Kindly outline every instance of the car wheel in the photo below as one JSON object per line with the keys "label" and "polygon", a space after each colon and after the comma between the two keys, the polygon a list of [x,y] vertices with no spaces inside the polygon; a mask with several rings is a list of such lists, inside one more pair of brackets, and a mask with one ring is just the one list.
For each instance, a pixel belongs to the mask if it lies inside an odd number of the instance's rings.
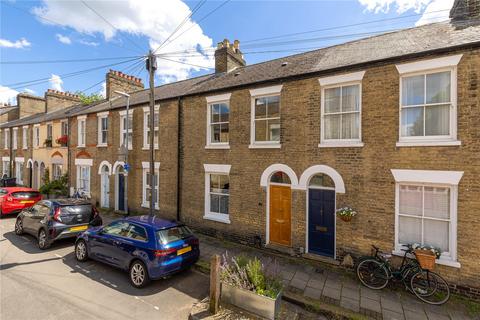
{"label": "car wheel", "polygon": [[23,226],[23,222],[21,218],[17,218],[15,225],[15,234],[20,235],[22,235],[24,232]]}
{"label": "car wheel", "polygon": [[145,286],[149,283],[150,279],[145,264],[138,260],[136,260],[131,264],[129,272],[130,276],[130,281],[133,286],[137,288],[141,288]]}
{"label": "car wheel", "polygon": [[42,250],[43,250],[47,249],[50,245],[46,231],[43,229],[41,229],[38,235],[38,247]]}
{"label": "car wheel", "polygon": [[76,258],[79,262],[83,262],[87,260],[88,259],[87,246],[85,241],[84,240],[80,240],[76,243],[75,248],[75,254]]}

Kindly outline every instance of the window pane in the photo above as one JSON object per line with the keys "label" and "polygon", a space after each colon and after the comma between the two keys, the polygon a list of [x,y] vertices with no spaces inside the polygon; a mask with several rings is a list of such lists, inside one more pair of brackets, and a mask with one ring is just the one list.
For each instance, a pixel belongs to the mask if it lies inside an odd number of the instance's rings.
{"label": "window pane", "polygon": [[400,186],[399,199],[399,213],[402,214],[411,215],[422,216],[422,187],[418,186],[407,186],[403,185]]}
{"label": "window pane", "polygon": [[325,94],[325,113],[338,112],[340,112],[340,100],[341,88],[339,87],[337,88],[333,88],[324,90]]}
{"label": "window pane", "polygon": [[418,76],[414,76],[410,77],[402,78],[402,106],[413,105],[417,105],[424,104],[424,87],[425,75],[420,75]]}
{"label": "window pane", "polygon": [[398,240],[400,244],[406,244],[421,243],[421,218],[415,218],[409,217],[399,216],[399,236]]}
{"label": "window pane", "polygon": [[267,122],[269,135],[268,140],[271,141],[280,141],[280,119],[276,119],[272,120],[268,120]]}
{"label": "window pane", "polygon": [[214,124],[212,125],[211,126],[211,142],[216,143],[216,142],[220,142],[221,129],[221,125],[219,124]]}
{"label": "window pane", "polygon": [[267,116],[270,118],[276,117],[280,117],[279,102],[279,96],[274,96],[272,97],[268,97],[267,100]]}
{"label": "window pane", "polygon": [[441,249],[442,252],[449,252],[449,224],[448,222],[425,219],[424,222],[424,244],[433,246]]}
{"label": "window pane", "polygon": [[256,119],[261,118],[265,118],[266,116],[266,99],[264,98],[260,98],[255,100],[255,117]]}
{"label": "window pane", "polygon": [[423,115],[424,107],[414,107],[412,108],[406,108],[402,109],[401,113],[402,121],[402,126],[401,130],[402,136],[424,136],[423,127]]}
{"label": "window pane", "polygon": [[212,123],[219,122],[220,120],[220,106],[218,104],[215,104],[211,105],[211,121]]}
{"label": "window pane", "polygon": [[229,124],[227,123],[222,123],[220,126],[220,142],[228,142],[229,140]]}
{"label": "window pane", "polygon": [[341,115],[342,121],[342,139],[358,139],[359,137],[359,126],[360,114],[358,113],[352,113],[348,114],[343,114]]}
{"label": "window pane", "polygon": [[220,192],[225,194],[229,194],[229,176],[225,175],[219,175],[219,182]]}
{"label": "window pane", "polygon": [[437,103],[450,102],[450,71],[446,71],[448,72],[443,72],[431,74],[426,74],[426,103]]}
{"label": "window pane", "polygon": [[339,115],[325,115],[324,118],[324,126],[325,124],[324,133],[324,138],[327,139],[340,139],[340,126],[341,116]]}
{"label": "window pane", "polygon": [[360,107],[359,94],[359,85],[351,85],[353,86],[348,86],[342,87],[342,110],[343,112],[348,111],[358,111]]}
{"label": "window pane", "polygon": [[220,195],[212,194],[210,194],[210,211],[218,213],[220,208],[219,207],[219,201]]}
{"label": "window pane", "polygon": [[449,119],[450,111],[449,113],[450,105],[441,105],[437,106],[429,106],[425,107],[425,135],[449,135],[449,125],[450,117]]}
{"label": "window pane", "polygon": [[229,214],[229,197],[227,196],[220,196],[219,201],[219,212],[223,214]]}
{"label": "window pane", "polygon": [[255,141],[267,141],[267,126],[268,124],[266,120],[255,120]]}
{"label": "window pane", "polygon": [[229,120],[229,106],[227,104],[223,103],[221,104],[220,105],[220,121],[223,122],[228,122]]}
{"label": "window pane", "polygon": [[219,175],[211,174],[210,177],[210,192],[215,192],[219,193],[220,186]]}
{"label": "window pane", "polygon": [[318,174],[311,178],[309,185],[312,186],[323,187],[327,187],[334,188],[335,186],[334,182],[333,181],[328,175],[322,174]]}
{"label": "window pane", "polygon": [[157,145],[158,145],[158,137],[159,133],[157,129],[154,131],[154,144]]}
{"label": "window pane", "polygon": [[450,192],[449,188],[431,187],[424,187],[424,213],[425,217],[429,217],[445,219],[450,219],[449,209],[450,211]]}
{"label": "window pane", "polygon": [[270,181],[274,183],[279,183],[290,184],[290,177],[289,179],[288,175],[283,172],[277,171],[279,172],[275,172],[271,177]]}

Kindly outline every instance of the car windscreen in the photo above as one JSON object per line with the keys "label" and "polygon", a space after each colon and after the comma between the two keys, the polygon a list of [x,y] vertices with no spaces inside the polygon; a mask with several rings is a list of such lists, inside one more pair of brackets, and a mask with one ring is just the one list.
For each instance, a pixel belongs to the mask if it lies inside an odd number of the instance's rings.
{"label": "car windscreen", "polygon": [[20,192],[13,192],[12,195],[14,198],[23,199],[29,199],[41,197],[39,192],[31,191],[22,191]]}
{"label": "car windscreen", "polygon": [[92,205],[90,204],[87,204],[83,205],[71,205],[61,206],[61,214],[64,215],[80,215],[78,214],[90,216],[92,212]]}
{"label": "car windscreen", "polygon": [[192,233],[191,231],[188,227],[184,226],[177,226],[175,227],[174,227],[157,231],[157,237],[160,244],[168,244],[168,243],[183,239],[193,234]]}

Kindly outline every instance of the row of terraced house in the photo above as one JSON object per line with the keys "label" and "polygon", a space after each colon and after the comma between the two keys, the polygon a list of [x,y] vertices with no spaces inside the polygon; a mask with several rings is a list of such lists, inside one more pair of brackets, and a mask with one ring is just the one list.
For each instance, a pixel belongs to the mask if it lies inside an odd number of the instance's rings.
{"label": "row of terraced house", "polygon": [[[1,169],[3,174],[16,178],[18,184],[39,187],[47,170],[52,180],[68,172],[70,192],[84,190],[98,206],[120,211],[149,212],[150,197],[154,197],[155,211],[160,216],[180,220],[202,232],[309,258],[337,263],[347,254],[358,255],[368,253],[372,243],[398,255],[405,244],[416,242],[436,246],[443,252],[437,263],[439,272],[455,285],[456,291],[480,297],[480,182],[480,30],[478,1],[455,1],[450,21],[430,24],[247,66],[238,42],[220,41],[215,54],[215,73],[155,87],[155,129],[149,129],[149,90],[144,90],[141,80],[112,70],[106,74],[107,94],[106,100],[82,106],[75,95],[49,90],[43,98],[20,94],[17,105],[3,115],[0,136]],[[149,184],[149,138],[154,134],[155,184]],[[336,217],[335,211],[346,205],[359,212],[350,222],[344,222]],[[127,135],[129,139],[128,173],[125,168],[124,148]],[[127,120],[126,99],[115,91],[130,93],[130,112]]]}

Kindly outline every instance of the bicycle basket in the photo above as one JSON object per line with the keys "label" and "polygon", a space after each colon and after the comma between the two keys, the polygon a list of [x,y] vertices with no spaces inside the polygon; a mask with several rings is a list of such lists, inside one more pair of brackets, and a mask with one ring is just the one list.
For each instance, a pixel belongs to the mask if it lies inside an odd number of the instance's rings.
{"label": "bicycle basket", "polygon": [[415,250],[414,253],[418,262],[423,269],[432,270],[434,269],[435,265],[435,261],[436,257],[435,256],[431,251],[427,250]]}

